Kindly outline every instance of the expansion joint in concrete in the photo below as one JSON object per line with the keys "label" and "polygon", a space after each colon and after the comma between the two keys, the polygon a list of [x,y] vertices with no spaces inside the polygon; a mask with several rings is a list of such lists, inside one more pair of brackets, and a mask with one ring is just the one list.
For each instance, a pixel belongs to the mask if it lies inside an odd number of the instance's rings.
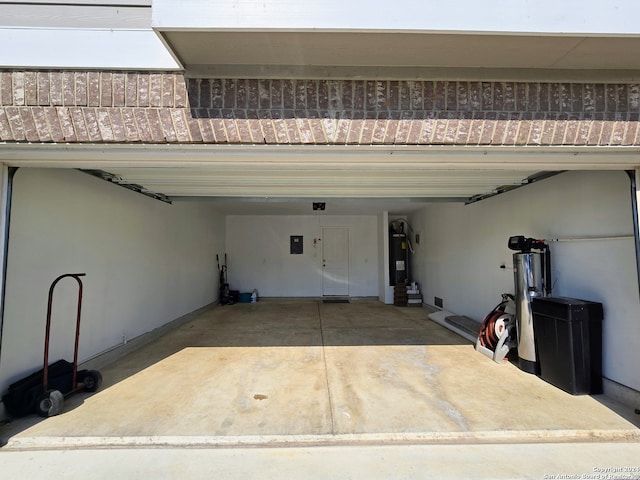
{"label": "expansion joint in concrete", "polygon": [[327,387],[328,403],[329,411],[331,422],[331,433],[334,434],[336,433],[335,428],[334,416],[333,411],[333,403],[329,379],[329,374],[327,365],[325,345],[325,341],[322,323],[322,316],[320,303],[317,304],[318,312],[318,318],[320,329],[321,338],[322,344],[322,356],[324,365],[326,386]]}

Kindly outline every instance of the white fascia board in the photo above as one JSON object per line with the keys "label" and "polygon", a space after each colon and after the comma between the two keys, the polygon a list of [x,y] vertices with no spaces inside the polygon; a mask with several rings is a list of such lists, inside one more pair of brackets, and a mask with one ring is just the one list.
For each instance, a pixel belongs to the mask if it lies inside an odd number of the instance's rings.
{"label": "white fascia board", "polygon": [[444,2],[440,0],[398,0],[384,4],[363,0],[269,0],[154,0],[152,8],[152,27],[158,30],[281,30],[414,32],[536,34],[547,35],[640,35],[640,3],[636,0],[610,0],[604,4],[601,0],[497,0],[482,2],[475,0],[459,0],[455,2]]}
{"label": "white fascia board", "polygon": [[181,70],[179,65],[153,30],[77,29],[11,28],[0,28],[0,45],[11,46],[0,51],[0,68],[43,68],[153,70]]}

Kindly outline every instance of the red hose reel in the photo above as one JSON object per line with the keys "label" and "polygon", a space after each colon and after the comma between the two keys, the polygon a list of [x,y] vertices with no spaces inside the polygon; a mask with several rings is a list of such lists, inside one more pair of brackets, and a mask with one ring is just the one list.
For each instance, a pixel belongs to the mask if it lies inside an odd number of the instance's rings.
{"label": "red hose reel", "polygon": [[485,317],[480,326],[480,330],[476,344],[476,349],[500,364],[506,358],[510,360],[511,353],[514,353],[514,347],[516,343],[515,315],[506,311],[507,307],[513,306],[513,296],[509,294],[503,294],[501,302]]}
{"label": "red hose reel", "polygon": [[492,311],[483,321],[481,326],[480,335],[479,335],[483,346],[492,350],[495,350],[501,337],[505,332],[507,328],[513,321],[513,315],[497,310],[499,311]]}

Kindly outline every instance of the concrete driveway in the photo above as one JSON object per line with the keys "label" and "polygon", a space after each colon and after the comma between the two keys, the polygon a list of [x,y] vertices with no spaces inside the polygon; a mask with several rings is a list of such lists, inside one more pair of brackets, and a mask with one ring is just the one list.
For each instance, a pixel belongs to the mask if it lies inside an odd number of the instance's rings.
{"label": "concrete driveway", "polygon": [[31,416],[0,427],[0,434],[8,448],[47,444],[65,446],[167,444],[181,445],[286,444],[332,444],[343,442],[457,443],[462,442],[623,441],[640,439],[634,413],[602,396],[572,396],[509,364],[500,365],[477,353],[468,341],[427,319],[426,309],[387,306],[375,301],[357,301],[347,304],[325,304],[316,300],[286,301],[265,300],[258,303],[216,307],[103,369],[104,385],[95,395],[79,394],[67,400],[63,414],[44,420]]}

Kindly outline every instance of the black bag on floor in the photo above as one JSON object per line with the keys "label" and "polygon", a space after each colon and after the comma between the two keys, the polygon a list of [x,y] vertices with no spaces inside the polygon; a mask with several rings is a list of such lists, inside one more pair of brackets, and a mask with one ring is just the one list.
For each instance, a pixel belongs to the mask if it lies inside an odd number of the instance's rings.
{"label": "black bag on floor", "polygon": [[[43,368],[10,385],[9,390],[2,398],[6,410],[9,415],[16,417],[23,416],[34,412],[38,399],[43,392]],[[53,389],[63,392],[68,392],[72,390],[72,386],[73,364],[64,360],[59,360],[49,366],[48,377],[49,389]]]}

